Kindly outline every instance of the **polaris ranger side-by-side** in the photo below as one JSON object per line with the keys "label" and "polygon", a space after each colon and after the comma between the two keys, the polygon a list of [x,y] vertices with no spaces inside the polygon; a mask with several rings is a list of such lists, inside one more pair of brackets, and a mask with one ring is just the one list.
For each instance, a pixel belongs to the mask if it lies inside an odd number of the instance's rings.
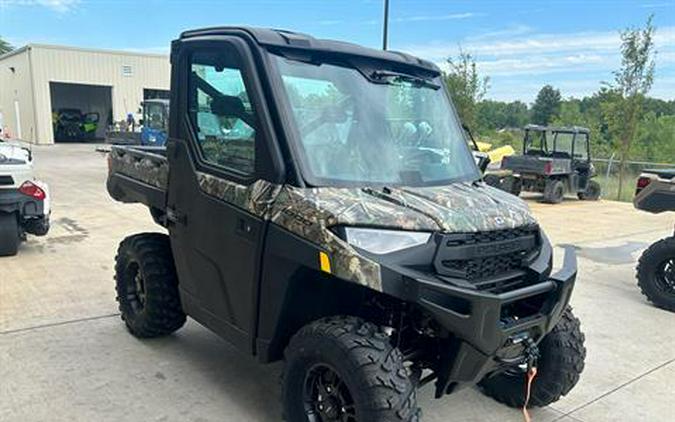
{"label": "polaris ranger side-by-side", "polygon": [[477,383],[486,394],[512,407],[526,404],[525,372],[536,365],[540,369],[532,385],[530,405],[545,406],[572,390],[585,364],[584,336],[568,305],[577,274],[574,252],[567,249],[561,269],[552,274],[552,247],[522,200],[484,184],[436,65],[405,54],[375,50],[284,31],[230,27],[188,31],[172,44],[171,112],[167,148],[113,146],[109,158],[108,192],[118,201],[147,204],[155,221],[166,228],[169,234],[148,233],[132,235],[121,242],[116,260],[116,289],[122,317],[131,333],[139,338],[166,335],[180,328],[188,315],[263,363],[286,359],[282,389],[284,416],[289,421],[415,421],[421,418],[415,395],[417,388],[433,381],[437,398]]}
{"label": "polaris ranger side-by-side", "polygon": [[601,188],[597,181],[591,179],[595,176],[595,170],[591,161],[590,134],[589,129],[580,127],[552,127],[529,125],[524,128],[524,135],[522,155],[512,155],[504,157],[502,161],[502,169],[514,173],[510,176],[487,180],[492,186],[508,187],[508,191],[518,196],[522,190],[542,193],[544,203],[560,203],[564,198],[565,193],[576,194],[581,200],[599,200],[601,193]]}

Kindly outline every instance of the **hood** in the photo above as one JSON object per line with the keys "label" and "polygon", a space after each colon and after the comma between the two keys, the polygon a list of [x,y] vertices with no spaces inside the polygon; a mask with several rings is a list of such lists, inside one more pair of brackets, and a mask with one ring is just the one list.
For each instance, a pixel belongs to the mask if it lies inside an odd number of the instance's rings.
{"label": "hood", "polygon": [[488,231],[513,228],[536,223],[524,201],[512,195],[482,183],[471,183],[467,182],[435,187],[426,187],[416,188],[408,187],[377,189],[325,188],[301,189],[293,195],[303,203],[303,209],[308,206],[314,210],[327,225],[370,226],[397,229],[425,231],[466,232]]}
{"label": "hood", "polygon": [[30,158],[30,154],[28,150],[19,145],[14,144],[10,143],[0,142],[0,165],[5,164],[27,164]]}

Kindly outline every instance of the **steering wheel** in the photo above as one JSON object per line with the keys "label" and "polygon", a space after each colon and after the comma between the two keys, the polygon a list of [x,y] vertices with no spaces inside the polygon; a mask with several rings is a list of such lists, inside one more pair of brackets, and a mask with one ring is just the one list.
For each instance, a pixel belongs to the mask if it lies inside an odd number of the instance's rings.
{"label": "steering wheel", "polygon": [[347,96],[334,103],[323,108],[319,116],[300,126],[299,130],[301,135],[305,136],[313,132],[322,126],[327,123],[341,124],[347,120],[348,116],[345,110],[346,103],[351,97]]}
{"label": "steering wheel", "polygon": [[430,164],[436,162],[440,162],[442,159],[442,155],[434,150],[428,149],[416,149],[406,152],[403,156],[403,161],[406,165],[419,163],[424,164]]}

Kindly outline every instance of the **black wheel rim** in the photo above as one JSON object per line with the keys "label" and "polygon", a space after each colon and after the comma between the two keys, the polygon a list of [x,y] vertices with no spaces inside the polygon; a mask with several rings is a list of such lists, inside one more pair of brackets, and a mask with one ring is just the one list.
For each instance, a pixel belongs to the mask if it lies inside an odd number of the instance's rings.
{"label": "black wheel rim", "polygon": [[658,288],[663,291],[670,294],[675,294],[675,258],[671,258],[666,260],[658,266],[658,269],[656,273],[656,280]]}
{"label": "black wheel rim", "polygon": [[309,422],[356,422],[356,411],[354,401],[346,385],[337,372],[331,366],[324,364],[316,364],[306,374],[303,390],[303,402],[305,414]]}
{"label": "black wheel rim", "polygon": [[128,265],[125,275],[126,299],[135,314],[143,311],[146,301],[145,285],[140,268],[137,263],[132,263]]}

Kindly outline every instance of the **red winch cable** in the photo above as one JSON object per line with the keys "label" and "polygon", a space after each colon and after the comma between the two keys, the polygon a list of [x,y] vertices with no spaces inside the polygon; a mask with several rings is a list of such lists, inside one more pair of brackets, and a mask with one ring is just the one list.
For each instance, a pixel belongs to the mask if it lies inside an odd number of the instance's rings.
{"label": "red winch cable", "polygon": [[531,367],[528,371],[526,375],[526,396],[524,404],[522,410],[525,422],[531,422],[531,418],[528,411],[527,407],[529,403],[531,395],[531,391],[532,383],[537,374],[537,367]]}

